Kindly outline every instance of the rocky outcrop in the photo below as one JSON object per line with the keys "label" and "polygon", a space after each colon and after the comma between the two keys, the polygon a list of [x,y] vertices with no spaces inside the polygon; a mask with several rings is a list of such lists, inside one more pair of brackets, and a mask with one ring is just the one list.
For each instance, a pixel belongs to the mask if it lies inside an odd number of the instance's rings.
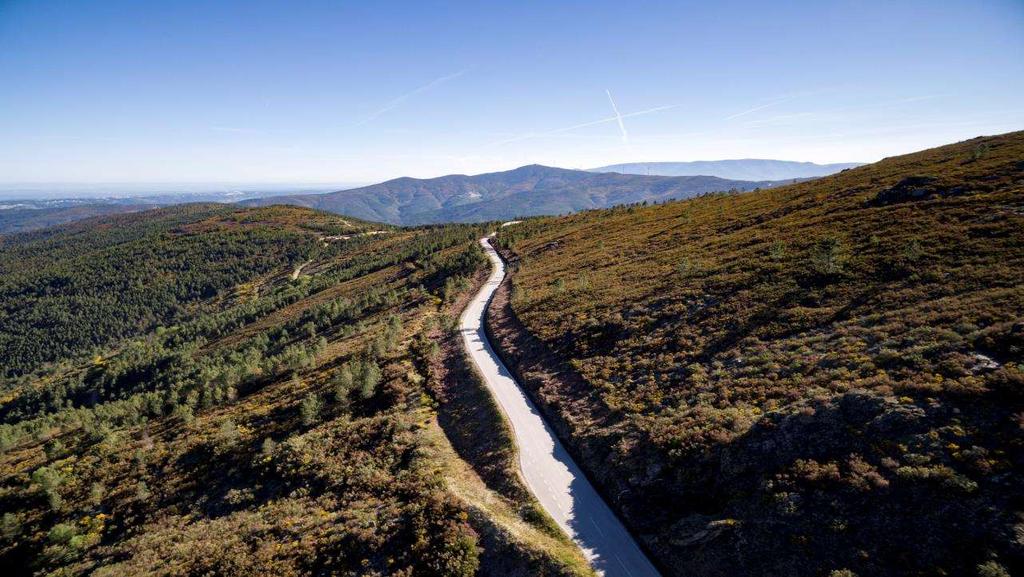
{"label": "rocky outcrop", "polygon": [[900,203],[926,200],[939,197],[958,196],[966,193],[967,189],[963,186],[945,187],[937,178],[929,176],[911,176],[903,179],[893,186],[879,192],[870,203],[875,206],[883,206]]}

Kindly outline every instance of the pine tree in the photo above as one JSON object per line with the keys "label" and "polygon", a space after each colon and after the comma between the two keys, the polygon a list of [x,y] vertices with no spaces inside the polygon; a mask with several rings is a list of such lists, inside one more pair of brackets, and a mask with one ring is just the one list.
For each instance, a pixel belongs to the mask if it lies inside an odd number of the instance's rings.
{"label": "pine tree", "polygon": [[381,372],[379,367],[375,361],[367,361],[364,365],[361,376],[360,395],[364,400],[373,397],[376,391],[376,388],[381,379]]}

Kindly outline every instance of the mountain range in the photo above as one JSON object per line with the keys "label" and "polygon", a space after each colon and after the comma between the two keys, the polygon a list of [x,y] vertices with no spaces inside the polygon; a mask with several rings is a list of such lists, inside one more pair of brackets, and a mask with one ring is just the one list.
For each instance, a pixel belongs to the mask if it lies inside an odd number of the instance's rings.
{"label": "mountain range", "polygon": [[851,168],[862,166],[862,163],[844,163],[824,164],[766,159],[730,159],[728,160],[675,162],[646,162],[617,164],[590,169],[591,172],[645,175],[678,176],[704,175],[736,180],[785,180],[815,178],[826,176]]}
{"label": "mountain range", "polygon": [[715,191],[739,190],[743,191],[774,186],[780,183],[768,181],[742,181],[702,175],[675,177],[598,173],[536,165],[529,165],[507,171],[475,175],[451,175],[427,179],[404,177],[369,186],[322,194],[280,196],[242,201],[244,206],[263,206],[275,204],[297,205],[391,224],[412,225],[445,222],[477,222],[525,216],[560,214],[624,204],[688,198]]}
{"label": "mountain range", "polygon": [[415,225],[448,222],[478,222],[528,216],[563,214],[624,204],[684,199],[715,191],[745,191],[776,186],[826,175],[857,164],[818,165],[813,163],[770,160],[728,160],[703,162],[621,164],[587,171],[530,165],[506,171],[474,175],[451,175],[426,179],[403,177],[376,184],[331,192],[321,189],[285,191],[265,189],[154,194],[121,197],[14,200],[0,206],[0,235],[28,231],[99,215],[138,211],[156,207],[192,202],[239,202],[244,206],[294,205],[397,225]]}

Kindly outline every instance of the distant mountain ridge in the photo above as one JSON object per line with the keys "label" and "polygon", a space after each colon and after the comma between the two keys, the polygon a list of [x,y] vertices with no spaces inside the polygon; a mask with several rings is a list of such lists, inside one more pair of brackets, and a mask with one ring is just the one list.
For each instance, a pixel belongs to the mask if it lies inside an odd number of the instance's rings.
{"label": "distant mountain ridge", "polygon": [[612,172],[625,174],[672,176],[685,176],[704,175],[736,180],[783,180],[813,178],[831,175],[846,169],[860,166],[864,163],[846,163],[818,164],[810,162],[789,161],[766,159],[731,159],[710,161],[622,163],[588,170],[592,172]]}
{"label": "distant mountain ridge", "polygon": [[535,165],[529,165],[507,171],[473,175],[450,175],[427,179],[404,177],[369,186],[323,194],[279,196],[242,201],[245,206],[262,206],[274,204],[288,204],[314,208],[364,219],[402,225],[411,225],[446,222],[475,222],[525,216],[567,213],[628,203],[687,198],[714,191],[745,190],[775,186],[782,183],[766,181],[741,181],[701,175],[677,177],[600,173]]}
{"label": "distant mountain ridge", "polygon": [[139,202],[132,204],[94,203],[69,203],[65,205],[37,208],[27,203],[22,203],[7,205],[0,204],[0,235],[25,232],[77,221],[96,216],[112,214],[138,212],[154,208],[160,205]]}
{"label": "distant mountain ridge", "polygon": [[[240,200],[280,194],[311,194],[329,192],[335,188],[316,187],[264,188],[245,187],[219,190],[190,190],[190,184],[165,184],[166,192],[155,192],[152,184],[142,183],[135,185],[121,183],[112,185],[94,185],[97,196],[85,196],[87,185],[49,184],[25,184],[19,187],[6,187],[0,184],[0,235],[31,231],[102,215],[136,212],[164,206],[192,203],[235,203]],[[57,194],[68,194],[64,198]]]}

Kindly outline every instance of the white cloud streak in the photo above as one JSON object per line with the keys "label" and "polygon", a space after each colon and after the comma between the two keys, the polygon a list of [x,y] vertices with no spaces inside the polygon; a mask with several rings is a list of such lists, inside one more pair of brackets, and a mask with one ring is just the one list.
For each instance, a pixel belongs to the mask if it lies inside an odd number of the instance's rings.
{"label": "white cloud streak", "polygon": [[783,97],[779,97],[772,101],[740,112],[726,117],[723,120],[731,120],[756,112],[782,103],[792,99],[792,97],[787,96]]}
{"label": "white cloud streak", "polygon": [[942,97],[942,94],[934,94],[908,97],[880,102],[814,111],[796,112],[787,114],[783,114],[761,119],[746,121],[744,125],[753,127],[767,125],[786,125],[805,120],[818,122],[828,120],[850,120],[843,114],[890,108],[912,103],[931,100]]}
{"label": "white cloud streak", "polygon": [[623,144],[629,145],[629,140],[628,133],[626,129],[621,115],[610,92],[610,90],[606,89],[606,93],[616,118],[621,133]]}
{"label": "white cloud streak", "polygon": [[356,126],[362,126],[374,120],[399,106],[412,97],[421,94],[449,81],[458,78],[470,70],[468,68],[451,74],[437,78],[429,82],[393,99],[380,108],[356,123]]}
{"label": "white cloud streak", "polygon": [[661,106],[635,112],[613,116],[560,128],[546,131],[527,133],[507,139],[490,143],[484,146],[488,147],[499,146],[529,139],[550,136],[583,128],[611,122],[621,122],[622,119],[645,115],[679,107],[678,103],[671,105]]}

